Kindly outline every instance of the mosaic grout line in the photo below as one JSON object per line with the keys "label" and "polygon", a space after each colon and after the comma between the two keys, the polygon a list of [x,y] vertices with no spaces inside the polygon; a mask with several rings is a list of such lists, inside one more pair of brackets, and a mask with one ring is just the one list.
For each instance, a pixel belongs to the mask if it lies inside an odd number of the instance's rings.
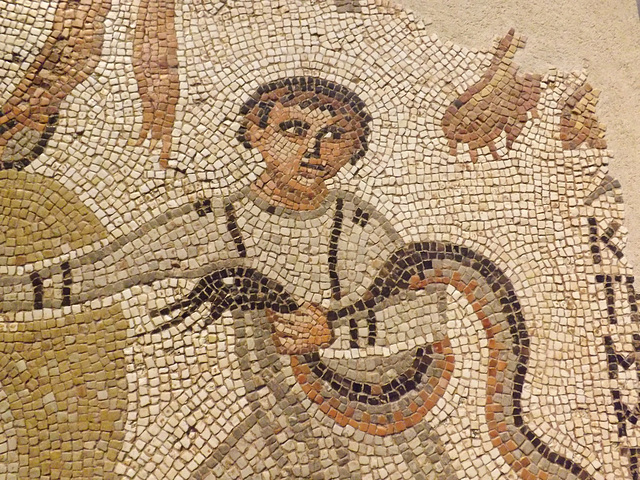
{"label": "mosaic grout line", "polygon": [[0,478],[211,479],[637,479],[640,435],[638,397],[640,336],[635,278],[625,256],[626,233],[620,182],[610,174],[605,129],[597,117],[599,92],[583,73],[522,72],[515,59],[526,38],[507,26],[494,43],[473,51],[439,39],[412,13],[379,0],[224,1],[185,0],[66,0],[5,9],[0,17],[4,36],[26,39],[19,48],[7,39],[0,70],[12,89],[3,96],[0,125]]}

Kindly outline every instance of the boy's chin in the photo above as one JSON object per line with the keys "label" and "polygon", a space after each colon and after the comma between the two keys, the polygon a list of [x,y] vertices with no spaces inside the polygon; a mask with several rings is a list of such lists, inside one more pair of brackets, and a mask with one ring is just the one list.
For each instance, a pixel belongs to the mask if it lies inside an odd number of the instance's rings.
{"label": "boy's chin", "polygon": [[317,176],[310,177],[299,175],[293,180],[304,189],[315,189],[322,188],[323,184],[323,179]]}

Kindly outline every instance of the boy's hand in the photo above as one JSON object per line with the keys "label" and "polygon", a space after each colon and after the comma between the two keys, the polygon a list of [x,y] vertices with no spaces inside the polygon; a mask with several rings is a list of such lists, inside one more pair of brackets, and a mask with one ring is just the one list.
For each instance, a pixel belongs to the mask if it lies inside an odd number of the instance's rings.
{"label": "boy's hand", "polygon": [[296,312],[285,314],[277,313],[270,309],[266,309],[267,318],[272,327],[272,338],[276,346],[278,353],[291,355],[317,352],[319,348],[329,346],[334,338],[326,316],[326,311],[318,305],[305,301]]}
{"label": "boy's hand", "polygon": [[417,275],[413,275],[410,279],[408,288],[411,290],[420,290],[424,288],[428,285],[428,281],[426,279],[422,279]]}

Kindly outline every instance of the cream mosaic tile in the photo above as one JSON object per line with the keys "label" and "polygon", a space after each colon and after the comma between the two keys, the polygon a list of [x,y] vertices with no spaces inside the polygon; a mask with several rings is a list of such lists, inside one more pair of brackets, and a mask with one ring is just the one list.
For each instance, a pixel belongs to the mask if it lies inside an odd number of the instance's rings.
{"label": "cream mosaic tile", "polygon": [[339,0],[282,2],[179,0],[62,0],[56,3],[3,4],[0,72],[6,87],[0,123],[0,478],[391,479],[605,479],[638,477],[638,312],[633,273],[624,256],[625,236],[621,184],[609,174],[605,129],[596,116],[599,92],[581,75],[559,72],[522,73],[513,58],[526,39],[512,29],[479,51],[441,42],[412,14],[384,2]]}

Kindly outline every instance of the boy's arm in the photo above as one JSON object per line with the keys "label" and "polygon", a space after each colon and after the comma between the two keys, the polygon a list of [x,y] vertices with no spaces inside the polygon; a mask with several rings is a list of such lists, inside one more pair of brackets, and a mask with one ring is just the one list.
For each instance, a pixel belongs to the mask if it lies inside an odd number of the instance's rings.
{"label": "boy's arm", "polygon": [[47,308],[58,308],[82,303],[121,292],[134,285],[145,284],[168,277],[200,277],[213,269],[215,264],[234,258],[235,250],[229,247],[226,233],[223,206],[214,202],[206,212],[200,211],[192,204],[182,206],[160,215],[131,233],[113,241],[101,249],[73,259],[61,257],[50,266],[45,268],[29,265],[23,267],[18,275],[0,275],[0,311],[17,311]]}
{"label": "boy's arm", "polygon": [[404,246],[403,240],[393,227],[387,218],[372,205],[351,194],[343,194],[344,202],[342,228],[337,250],[337,275],[340,279],[341,293],[344,302],[351,303],[357,300],[378,274],[393,253]]}

